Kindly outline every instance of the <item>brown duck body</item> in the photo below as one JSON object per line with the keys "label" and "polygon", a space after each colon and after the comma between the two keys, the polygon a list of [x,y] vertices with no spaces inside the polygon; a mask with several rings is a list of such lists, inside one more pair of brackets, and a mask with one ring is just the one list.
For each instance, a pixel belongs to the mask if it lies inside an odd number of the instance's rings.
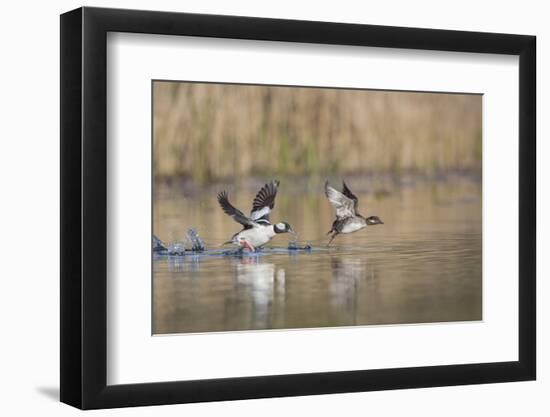
{"label": "brown duck body", "polygon": [[351,191],[343,181],[343,192],[338,191],[329,185],[327,180],[325,184],[325,193],[329,201],[336,210],[336,218],[333,223],[331,229],[327,234],[333,233],[328,243],[328,246],[338,234],[346,234],[358,231],[369,225],[383,224],[382,220],[376,216],[371,216],[366,218],[357,213],[358,199]]}
{"label": "brown duck body", "polygon": [[341,219],[336,219],[332,225],[332,229],[328,233],[336,232],[338,234],[343,234],[352,233],[361,229],[367,226],[366,220],[362,215],[357,215],[353,217],[349,217]]}

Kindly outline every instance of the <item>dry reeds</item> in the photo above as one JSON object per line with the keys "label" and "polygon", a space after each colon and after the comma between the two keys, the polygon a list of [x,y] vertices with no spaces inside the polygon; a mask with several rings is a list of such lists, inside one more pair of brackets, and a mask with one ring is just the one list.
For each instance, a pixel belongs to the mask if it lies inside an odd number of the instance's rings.
{"label": "dry reeds", "polygon": [[400,173],[405,171],[429,173],[441,170],[479,170],[481,166],[482,130],[481,95],[471,95],[309,88],[255,86],[155,81],[153,91],[154,115],[154,170],[155,180],[183,177],[202,183],[245,176],[355,174],[382,172]]}

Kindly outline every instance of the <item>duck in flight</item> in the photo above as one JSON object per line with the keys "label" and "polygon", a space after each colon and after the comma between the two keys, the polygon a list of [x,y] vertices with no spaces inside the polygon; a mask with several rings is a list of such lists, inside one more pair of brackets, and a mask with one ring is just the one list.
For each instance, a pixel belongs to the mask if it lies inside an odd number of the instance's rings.
{"label": "duck in flight", "polygon": [[250,216],[247,216],[242,212],[233,206],[229,201],[227,192],[223,191],[219,193],[217,199],[223,211],[243,226],[242,230],[234,235],[231,240],[224,243],[232,243],[248,249],[254,251],[268,242],[278,234],[290,232],[294,233],[290,225],[286,222],[271,224],[269,217],[270,213],[274,207],[275,199],[280,181],[272,181],[261,188],[256,195],[254,199]]}
{"label": "duck in flight", "polygon": [[366,218],[357,213],[358,199],[351,191],[344,181],[342,193],[329,185],[328,181],[325,182],[325,193],[329,201],[336,210],[336,218],[333,223],[331,229],[327,234],[333,233],[327,245],[327,247],[338,234],[346,234],[355,232],[371,225],[384,224],[378,216],[371,216]]}

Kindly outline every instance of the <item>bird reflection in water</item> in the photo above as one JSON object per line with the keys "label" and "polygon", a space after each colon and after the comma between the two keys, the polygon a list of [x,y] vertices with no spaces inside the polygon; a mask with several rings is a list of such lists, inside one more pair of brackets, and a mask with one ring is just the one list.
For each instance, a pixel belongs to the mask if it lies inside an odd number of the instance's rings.
{"label": "bird reflection in water", "polygon": [[330,266],[331,264],[332,275],[328,287],[329,303],[336,315],[353,325],[357,324],[357,320],[360,315],[359,309],[365,309],[364,303],[369,297],[368,291],[375,281],[376,274],[374,264],[368,261],[366,257],[338,256],[331,258]]}
{"label": "bird reflection in water", "polygon": [[238,309],[245,308],[249,311],[250,328],[268,328],[272,326],[275,318],[273,314],[273,305],[277,304],[278,315],[282,313],[285,299],[285,272],[284,268],[278,268],[272,263],[265,263],[261,261],[256,257],[248,257],[239,259],[235,266],[235,282],[233,299]]}
{"label": "bird reflection in water", "polygon": [[190,255],[186,256],[174,256],[164,257],[167,261],[168,268],[171,273],[180,273],[185,272],[196,273],[200,272],[201,259],[200,255]]}

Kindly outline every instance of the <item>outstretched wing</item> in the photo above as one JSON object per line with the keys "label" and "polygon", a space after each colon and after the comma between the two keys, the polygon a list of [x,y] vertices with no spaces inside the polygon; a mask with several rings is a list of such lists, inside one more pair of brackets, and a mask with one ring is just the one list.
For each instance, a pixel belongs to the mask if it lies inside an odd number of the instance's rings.
{"label": "outstretched wing", "polygon": [[329,201],[334,207],[336,211],[336,215],[337,219],[342,219],[355,216],[355,204],[353,200],[342,193],[338,191],[329,185],[327,180],[325,184],[325,193]]}
{"label": "outstretched wing", "polygon": [[226,214],[230,216],[237,222],[244,226],[245,228],[249,228],[254,226],[254,221],[246,216],[239,210],[232,205],[229,201],[226,191],[221,191],[218,195],[217,199],[221,207]]}
{"label": "outstretched wing", "polygon": [[342,193],[347,197],[352,200],[353,200],[354,204],[354,212],[357,213],[358,201],[358,200],[357,196],[353,194],[346,184],[344,180],[343,183],[343,189]]}
{"label": "outstretched wing", "polygon": [[278,188],[279,184],[281,183],[277,180],[271,182],[264,185],[258,192],[253,201],[253,205],[250,217],[252,220],[262,222],[269,222],[269,215],[271,211],[274,207],[274,203]]}

